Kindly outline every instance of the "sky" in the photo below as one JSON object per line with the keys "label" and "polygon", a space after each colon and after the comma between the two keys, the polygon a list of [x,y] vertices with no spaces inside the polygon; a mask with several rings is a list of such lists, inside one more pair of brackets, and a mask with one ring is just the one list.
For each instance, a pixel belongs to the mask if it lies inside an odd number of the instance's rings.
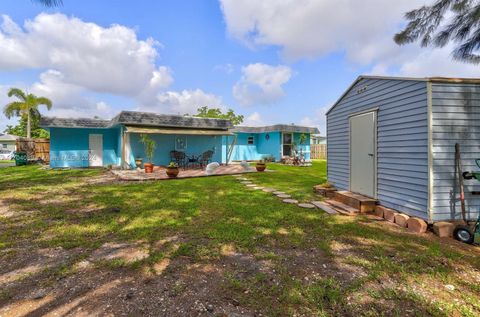
{"label": "sky", "polygon": [[[417,44],[398,46],[392,40],[393,35],[405,26],[404,13],[432,1],[418,0],[241,0],[123,0],[109,1],[87,0],[63,0],[63,7],[46,8],[29,0],[1,0],[0,8],[0,107],[11,101],[7,96],[8,88],[17,87],[53,100],[53,110],[40,109],[43,115],[62,117],[96,117],[109,119],[122,110],[133,110],[177,114],[195,114],[198,107],[205,106],[231,109],[245,116],[245,125],[296,124],[318,127],[325,134],[325,113],[357,77],[362,74],[419,77],[441,76],[450,77],[479,77],[479,67],[452,61],[450,46],[440,49],[422,48]],[[0,117],[0,131],[17,120],[7,120],[2,113]]]}

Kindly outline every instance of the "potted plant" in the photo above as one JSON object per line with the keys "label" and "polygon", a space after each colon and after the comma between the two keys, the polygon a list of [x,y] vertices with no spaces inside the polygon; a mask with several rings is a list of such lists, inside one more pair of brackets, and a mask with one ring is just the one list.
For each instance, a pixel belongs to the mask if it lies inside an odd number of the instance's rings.
{"label": "potted plant", "polygon": [[140,141],[144,146],[144,148],[145,154],[149,162],[144,164],[145,173],[152,173],[153,171],[154,165],[152,162],[154,154],[154,152],[156,148],[156,142],[147,135],[142,133]]}
{"label": "potted plant", "polygon": [[166,174],[171,178],[175,178],[179,174],[179,170],[178,165],[174,162],[170,162],[166,169]]}
{"label": "potted plant", "polygon": [[256,169],[258,172],[262,172],[265,171],[266,167],[266,164],[264,160],[261,160],[256,163]]}

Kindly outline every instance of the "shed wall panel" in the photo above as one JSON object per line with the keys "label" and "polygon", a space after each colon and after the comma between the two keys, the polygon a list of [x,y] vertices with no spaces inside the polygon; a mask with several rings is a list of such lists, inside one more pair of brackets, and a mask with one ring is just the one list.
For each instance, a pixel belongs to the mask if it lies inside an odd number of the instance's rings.
{"label": "shed wall panel", "polygon": [[327,115],[328,179],[338,188],[342,190],[349,190],[350,156],[349,116],[378,107],[377,138],[377,194],[380,204],[409,214],[427,219],[428,197],[428,132],[427,109],[427,92],[426,83],[422,81],[383,79],[362,79],[347,93]]}
{"label": "shed wall panel", "polygon": [[[458,179],[455,170],[455,143],[460,143],[463,171],[480,170],[475,163],[475,159],[480,158],[480,85],[471,84],[435,83],[432,86],[432,103],[433,131],[432,136],[433,168],[433,193],[432,220],[437,221],[446,220],[461,219],[461,209],[460,205]],[[472,191],[480,191],[480,182],[475,180],[465,180],[466,215],[470,219],[477,219],[480,208],[480,196],[471,195]]]}

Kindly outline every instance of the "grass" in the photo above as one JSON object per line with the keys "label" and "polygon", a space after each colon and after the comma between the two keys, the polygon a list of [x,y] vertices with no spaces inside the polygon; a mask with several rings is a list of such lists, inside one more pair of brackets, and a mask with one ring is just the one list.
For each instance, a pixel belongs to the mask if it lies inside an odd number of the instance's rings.
{"label": "grass", "polygon": [[0,164],[8,164],[15,163],[15,161],[13,160],[0,160]]}
{"label": "grass", "polygon": [[[308,315],[402,315],[413,309],[412,315],[457,316],[472,316],[480,314],[480,293],[475,279],[480,269],[478,249],[436,239],[408,234],[367,217],[329,216],[317,210],[305,210],[282,202],[271,194],[247,189],[231,176],[139,183],[94,182],[106,173],[101,170],[50,170],[32,166],[0,169],[0,200],[14,216],[0,216],[0,266],[22,258],[24,252],[60,248],[73,254],[67,264],[63,263],[32,279],[56,279],[77,274],[73,265],[81,259],[85,259],[107,243],[125,243],[139,245],[148,252],[147,258],[130,262],[123,259],[97,260],[94,270],[152,272],[156,263],[166,260],[216,266],[224,270],[222,281],[209,285],[213,288],[220,287],[222,296],[236,299],[241,307],[268,315],[290,315],[294,313]],[[260,185],[283,191],[302,201],[317,199],[312,192],[312,186],[325,181],[326,161],[316,161],[311,168],[269,164],[270,173],[248,174],[248,178]],[[248,255],[249,262],[241,264],[241,270],[220,263],[235,258],[232,254]],[[13,300],[16,287],[1,290],[0,305]],[[266,273],[255,268],[263,262],[270,263]],[[456,285],[456,293],[446,290],[444,284]],[[172,286],[178,294],[186,287],[179,285]],[[464,279],[469,273],[474,276],[471,281]],[[154,248],[161,241],[161,249]],[[82,249],[81,256],[74,254]]]}

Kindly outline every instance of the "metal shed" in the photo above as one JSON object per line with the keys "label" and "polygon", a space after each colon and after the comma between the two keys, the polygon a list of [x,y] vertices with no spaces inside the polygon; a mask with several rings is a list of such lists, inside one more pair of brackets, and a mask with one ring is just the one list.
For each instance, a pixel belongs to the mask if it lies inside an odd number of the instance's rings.
{"label": "metal shed", "polygon": [[[455,143],[459,143],[461,147],[463,168],[467,171],[479,170],[475,163],[475,159],[480,158],[480,79],[432,78],[404,78],[394,77],[360,76],[330,109],[327,113],[328,180],[339,189],[353,192],[377,199],[381,205],[424,219],[430,222],[461,219],[461,210],[457,186],[458,182],[455,170]],[[480,208],[480,196],[476,195],[480,190],[480,183],[476,180],[465,180],[466,213],[468,219],[477,219]]]}

